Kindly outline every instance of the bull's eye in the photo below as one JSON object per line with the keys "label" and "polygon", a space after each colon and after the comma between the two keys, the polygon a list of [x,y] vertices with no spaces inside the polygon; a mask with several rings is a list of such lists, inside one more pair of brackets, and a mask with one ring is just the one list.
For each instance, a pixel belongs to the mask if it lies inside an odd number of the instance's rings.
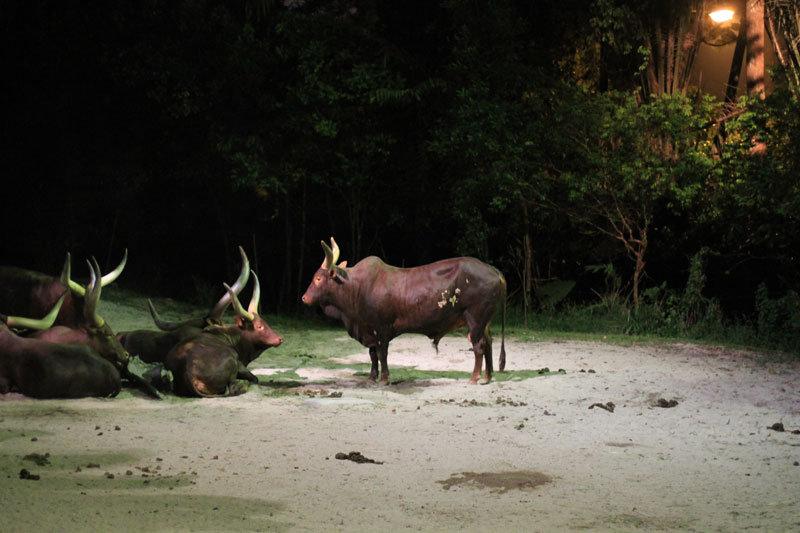
{"label": "bull's eye", "polygon": [[322,280],[322,277],[320,276],[316,276],[314,280],[315,285],[317,285],[321,284]]}

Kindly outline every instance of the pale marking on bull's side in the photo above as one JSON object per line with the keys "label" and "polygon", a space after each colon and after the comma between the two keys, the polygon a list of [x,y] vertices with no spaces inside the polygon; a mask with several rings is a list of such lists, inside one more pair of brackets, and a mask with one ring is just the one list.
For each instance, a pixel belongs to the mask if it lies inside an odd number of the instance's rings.
{"label": "pale marking on bull's side", "polygon": [[460,294],[461,291],[460,288],[455,288],[455,294]]}

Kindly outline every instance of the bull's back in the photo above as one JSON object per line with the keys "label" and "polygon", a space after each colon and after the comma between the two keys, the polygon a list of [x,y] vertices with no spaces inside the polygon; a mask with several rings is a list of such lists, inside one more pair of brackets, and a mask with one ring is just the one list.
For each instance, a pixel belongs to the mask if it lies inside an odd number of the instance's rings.
{"label": "bull's back", "polygon": [[[0,267],[0,313],[11,315],[35,318],[39,318],[47,314],[66,290],[59,280],[42,273],[14,267]],[[55,323],[72,327],[77,326],[78,318],[76,307],[78,304],[72,294],[68,293]]]}
{"label": "bull's back", "polygon": [[170,351],[179,344],[202,333],[200,328],[184,327],[171,332],[148,330],[139,330],[123,332],[118,335],[121,344],[130,354],[138,356],[143,361],[147,363],[163,363]]}
{"label": "bull's back", "polygon": [[468,310],[474,317],[478,307],[485,313],[492,313],[502,291],[503,278],[497,269],[477,259],[469,257],[456,257],[412,268],[389,270],[385,283],[386,289],[391,296],[394,313],[394,328],[397,333],[420,333],[434,336],[464,325],[463,313]]}

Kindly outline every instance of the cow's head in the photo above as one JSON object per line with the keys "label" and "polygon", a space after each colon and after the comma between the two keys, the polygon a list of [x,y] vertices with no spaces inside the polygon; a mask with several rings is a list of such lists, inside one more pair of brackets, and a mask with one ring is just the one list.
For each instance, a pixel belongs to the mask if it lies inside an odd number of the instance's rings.
{"label": "cow's head", "polygon": [[[97,307],[99,303],[103,283],[99,265],[93,257],[91,262],[87,261],[90,271],[90,280],[85,289],[84,297],[83,322],[80,329],[86,333],[86,343],[96,351],[105,359],[117,364],[126,365],[130,356],[108,324],[97,312]],[[124,268],[124,259],[122,264]]]}
{"label": "cow's head", "polygon": [[242,305],[234,289],[226,284],[224,285],[231,302],[236,313],[235,322],[236,327],[240,330],[242,337],[246,338],[252,345],[259,349],[252,355],[257,356],[263,349],[280,346],[282,339],[260,315],[259,305],[260,301],[260,284],[257,275],[251,271],[253,282],[253,291],[247,310]]}
{"label": "cow's head", "polygon": [[320,267],[314,275],[310,284],[301,299],[304,304],[309,305],[319,304],[324,305],[330,298],[331,293],[335,287],[347,280],[346,261],[337,264],[340,253],[339,247],[332,236],[330,248],[323,240],[321,243],[325,257]]}

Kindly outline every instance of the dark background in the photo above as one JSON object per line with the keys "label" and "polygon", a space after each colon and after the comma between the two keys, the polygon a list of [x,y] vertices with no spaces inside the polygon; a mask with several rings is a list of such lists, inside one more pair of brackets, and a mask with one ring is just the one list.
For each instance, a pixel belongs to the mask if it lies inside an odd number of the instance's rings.
{"label": "dark background", "polygon": [[[546,201],[531,201],[527,221],[515,205],[517,189],[481,170],[504,160],[503,149],[525,121],[540,156],[529,157],[519,175],[546,175],[554,154],[575,129],[557,118],[556,105],[580,86],[587,97],[611,90],[632,92],[638,86],[636,54],[606,47],[590,2],[544,0],[535,2],[333,1],[284,2],[164,1],[81,3],[33,0],[0,6],[3,78],[2,172],[4,176],[0,262],[58,274],[66,251],[72,251],[78,278],[86,271],[81,259],[94,254],[106,269],[114,266],[127,246],[131,257],[119,285],[148,293],[210,301],[237,272],[239,243],[245,247],[262,280],[264,308],[293,311],[322,254],[318,241],[335,235],[349,264],[372,253],[395,265],[412,266],[459,254],[476,255],[505,271],[516,303],[520,301],[521,235],[532,234],[536,278],[577,280],[572,301],[588,302],[605,286],[603,275],[587,271],[586,266],[610,262],[626,280],[631,264],[620,244],[581,225],[567,213],[580,209],[557,184],[549,186]],[[706,294],[719,299],[731,317],[752,313],[754,288],[763,281],[778,295],[797,286],[794,218],[770,218],[770,194],[748,209],[719,202],[722,216],[701,220],[692,213],[657,204],[644,283],[679,288],[685,285],[690,256],[708,245]],[[743,236],[766,224],[777,236],[743,247]],[[467,98],[480,99],[476,119],[458,107]],[[526,117],[516,116],[512,106],[521,101],[535,101]],[[520,190],[531,199],[544,190],[529,180]],[[637,40],[634,29],[617,28],[618,39]],[[594,60],[579,59],[588,50],[601,50]],[[480,135],[475,154],[463,146]],[[486,123],[503,131],[490,139]],[[773,191],[785,201],[786,187]],[[462,126],[475,122],[474,133]]]}

